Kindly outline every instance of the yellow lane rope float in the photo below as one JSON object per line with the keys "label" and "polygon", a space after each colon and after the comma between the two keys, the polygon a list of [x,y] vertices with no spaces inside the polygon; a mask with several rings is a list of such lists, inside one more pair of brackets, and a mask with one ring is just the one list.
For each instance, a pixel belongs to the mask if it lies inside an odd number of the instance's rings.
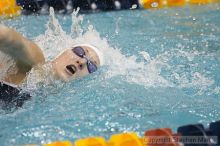
{"label": "yellow lane rope float", "polygon": [[21,7],[16,5],[16,0],[0,0],[0,16],[2,16],[4,18],[12,18],[20,15],[21,13]]}
{"label": "yellow lane rope float", "polygon": [[110,141],[106,141],[103,137],[93,137],[76,140],[74,144],[73,144],[69,141],[65,141],[55,142],[48,144],[43,145],[46,146],[145,146],[143,139],[140,138],[136,133],[132,132],[130,133],[124,133],[112,135],[109,140]]}
{"label": "yellow lane rope float", "polygon": [[193,4],[197,5],[206,4],[217,2],[220,2],[220,0],[140,0],[139,2],[141,6],[145,9],[153,8],[157,8],[172,7],[176,6],[178,7],[185,6],[187,4]]}
{"label": "yellow lane rope float", "polygon": [[[159,146],[157,145],[164,146],[180,146],[184,145],[189,142],[196,142],[195,136],[188,137],[190,136],[187,135],[196,134],[201,134],[201,136],[197,137],[198,143],[192,143],[197,146],[201,145],[201,142],[204,142],[204,146],[210,144],[214,146],[219,146],[220,144],[220,121],[215,121],[217,122],[212,122],[208,125],[210,126],[206,128],[201,124],[191,124],[178,127],[177,131],[175,132],[170,128],[159,128],[146,130],[143,137],[140,137],[134,132],[121,133],[112,135],[111,136],[108,141],[102,137],[90,137],[76,140],[75,142],[67,141],[57,141],[42,145],[45,146]],[[26,145],[22,145],[25,146],[40,146],[38,145],[33,144],[30,144]],[[210,137],[212,139],[206,138],[211,135],[215,135]],[[182,140],[180,139],[183,138]]]}

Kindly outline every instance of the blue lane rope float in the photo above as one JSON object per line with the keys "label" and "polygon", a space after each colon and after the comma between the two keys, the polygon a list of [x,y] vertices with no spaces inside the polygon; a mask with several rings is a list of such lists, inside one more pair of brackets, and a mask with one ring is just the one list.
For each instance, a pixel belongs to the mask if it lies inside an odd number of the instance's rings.
{"label": "blue lane rope float", "polygon": [[35,12],[41,13],[42,9],[49,9],[47,8],[52,7],[57,11],[63,13],[70,13],[74,10],[72,9],[76,9],[79,7],[81,12],[100,11],[105,11],[123,9],[129,9],[135,6],[135,8],[138,8],[139,6],[139,1],[137,0],[32,0],[28,1],[24,0],[17,0],[17,4],[21,6],[22,6],[25,11],[26,14],[33,13],[31,12],[37,13]]}
{"label": "blue lane rope float", "polygon": [[214,122],[210,123],[209,129],[212,133],[212,135],[218,136],[217,139],[218,137],[217,141],[217,145],[220,145],[220,121],[216,121],[218,122]]}

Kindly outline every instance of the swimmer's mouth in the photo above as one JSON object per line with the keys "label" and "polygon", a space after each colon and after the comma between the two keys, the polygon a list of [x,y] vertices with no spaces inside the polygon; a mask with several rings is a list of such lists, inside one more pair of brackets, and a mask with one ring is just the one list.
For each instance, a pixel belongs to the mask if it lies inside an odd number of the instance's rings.
{"label": "swimmer's mouth", "polygon": [[75,74],[77,70],[76,66],[74,65],[67,65],[66,68],[67,73],[69,73],[71,75]]}

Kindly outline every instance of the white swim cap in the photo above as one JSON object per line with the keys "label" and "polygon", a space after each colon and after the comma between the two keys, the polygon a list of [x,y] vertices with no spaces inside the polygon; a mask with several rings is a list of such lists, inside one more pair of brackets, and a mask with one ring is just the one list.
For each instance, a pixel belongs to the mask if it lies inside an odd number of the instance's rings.
{"label": "white swim cap", "polygon": [[78,44],[72,47],[83,46],[88,47],[94,50],[94,53],[95,51],[98,57],[99,57],[100,65],[103,65],[104,64],[104,60],[103,53],[96,47],[92,45],[88,44]]}

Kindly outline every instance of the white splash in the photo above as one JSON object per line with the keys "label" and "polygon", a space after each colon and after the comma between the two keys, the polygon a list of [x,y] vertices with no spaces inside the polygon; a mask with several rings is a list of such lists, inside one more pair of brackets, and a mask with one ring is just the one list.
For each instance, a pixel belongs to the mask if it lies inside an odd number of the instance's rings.
{"label": "white splash", "polygon": [[[47,60],[51,60],[63,51],[78,43],[87,43],[98,47],[103,54],[105,59],[105,65],[108,70],[103,72],[99,80],[103,80],[117,76],[121,76],[127,82],[138,84],[142,85],[146,87],[170,87],[189,88],[193,86],[199,88],[203,91],[214,84],[213,80],[198,72],[193,72],[188,76],[185,74],[178,73],[178,69],[181,68],[182,64],[178,64],[175,66],[170,65],[168,62],[177,56],[186,58],[189,62],[193,61],[194,57],[201,55],[200,53],[195,51],[191,52],[187,52],[180,49],[178,50],[174,50],[171,52],[165,52],[160,54],[153,58],[148,52],[142,51],[138,53],[143,56],[145,61],[138,62],[136,56],[127,56],[121,53],[120,49],[111,47],[105,38],[101,38],[99,34],[91,24],[88,28],[88,30],[84,30],[81,28],[81,24],[83,21],[83,16],[78,16],[78,10],[74,11],[72,15],[72,20],[71,33],[67,34],[62,28],[57,19],[55,18],[53,9],[51,7],[50,12],[50,17],[49,21],[47,25],[47,30],[44,35],[41,35],[35,39],[38,44],[43,50],[47,58]],[[167,78],[161,75],[164,69],[171,73]]]}
{"label": "white splash", "polygon": [[62,52],[70,46],[69,42],[72,42],[67,40],[71,40],[71,37],[64,32],[61,26],[58,21],[55,17],[53,8],[50,8],[50,15],[49,20],[46,26],[47,26],[47,30],[46,30],[45,34],[38,36],[35,40],[35,41],[43,50],[45,56],[47,60],[51,60],[52,59]]}
{"label": "white splash", "polygon": [[71,33],[71,37],[74,38],[79,37],[77,36],[82,36],[83,32],[83,28],[82,30],[81,25],[83,21],[83,17],[82,15],[78,15],[80,9],[78,7],[76,11],[73,11],[72,16],[72,20]]}

